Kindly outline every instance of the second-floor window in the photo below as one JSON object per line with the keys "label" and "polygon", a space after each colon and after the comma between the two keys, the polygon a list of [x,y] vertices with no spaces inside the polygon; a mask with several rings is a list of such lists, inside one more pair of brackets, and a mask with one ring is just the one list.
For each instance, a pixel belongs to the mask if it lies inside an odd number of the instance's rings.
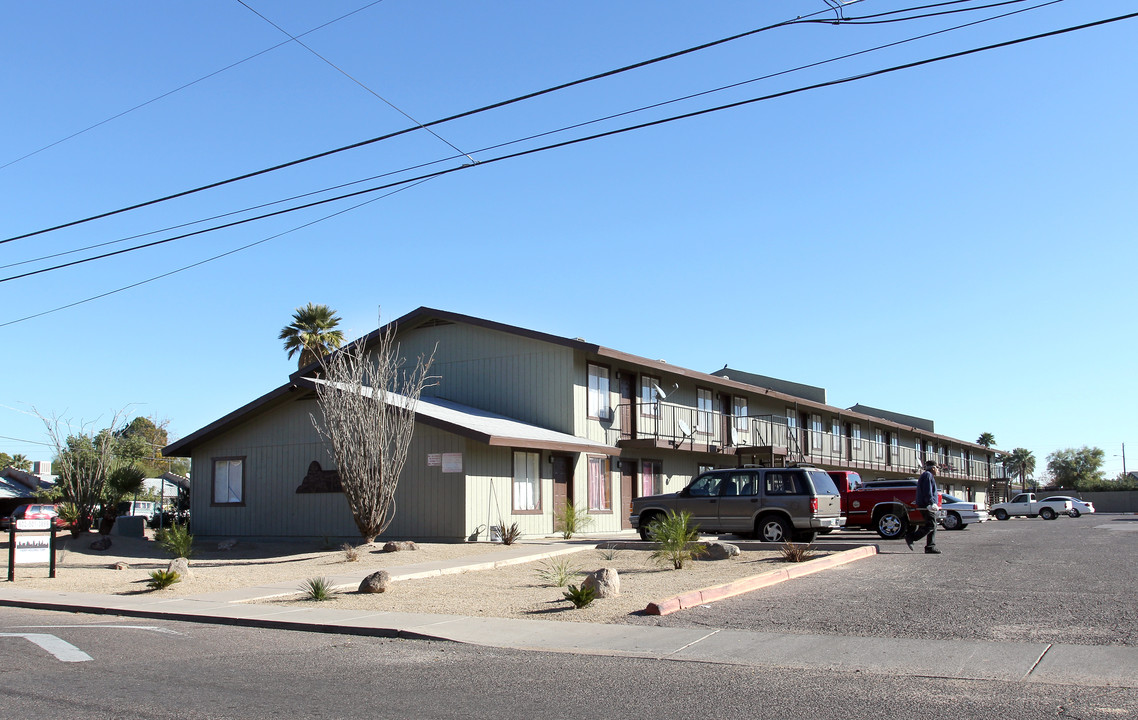
{"label": "second-floor window", "polygon": [[659,385],[659,378],[643,375],[641,377],[641,415],[649,417],[658,417]]}
{"label": "second-floor window", "polygon": [[589,363],[588,368],[588,414],[590,418],[609,419],[611,415],[609,379],[609,368]]}
{"label": "second-floor window", "polygon": [[696,431],[703,433],[710,433],[712,429],[713,394],[710,389],[701,388],[697,388],[697,406]]}
{"label": "second-floor window", "polygon": [[735,396],[733,399],[733,413],[735,417],[735,427],[739,430],[746,430],[748,426],[748,401],[746,397]]}
{"label": "second-floor window", "polygon": [[839,420],[836,418],[832,418],[831,423],[831,435],[832,449],[834,454],[839,457],[842,455],[841,436],[841,430]]}
{"label": "second-floor window", "polygon": [[884,456],[884,446],[885,444],[883,431],[879,429],[874,429],[874,455],[875,459],[882,459]]}
{"label": "second-floor window", "polygon": [[812,450],[820,450],[822,443],[822,437],[824,430],[822,416],[819,414],[812,414],[810,417],[812,436],[811,438]]}
{"label": "second-floor window", "polygon": [[852,445],[854,450],[862,450],[862,437],[860,424],[853,424],[851,427],[851,433]]}

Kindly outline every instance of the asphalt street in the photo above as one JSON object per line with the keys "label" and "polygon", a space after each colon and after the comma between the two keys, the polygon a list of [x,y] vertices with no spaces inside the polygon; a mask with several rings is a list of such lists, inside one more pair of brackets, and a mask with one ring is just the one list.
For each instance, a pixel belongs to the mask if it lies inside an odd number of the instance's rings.
{"label": "asphalt street", "polygon": [[919,546],[911,553],[902,541],[885,541],[868,532],[840,532],[829,537],[862,540],[879,542],[880,555],[728,600],[663,617],[632,615],[626,622],[671,627],[706,627],[767,632],[945,640],[949,639],[1138,646],[1138,515],[1085,515],[1079,518],[994,520],[959,531],[936,533],[941,555],[925,555]]}

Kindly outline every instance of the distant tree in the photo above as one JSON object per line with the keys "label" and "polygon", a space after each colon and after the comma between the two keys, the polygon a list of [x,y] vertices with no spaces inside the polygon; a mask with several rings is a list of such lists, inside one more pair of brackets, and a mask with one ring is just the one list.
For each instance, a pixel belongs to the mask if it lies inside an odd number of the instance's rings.
{"label": "distant tree", "polygon": [[1018,479],[1021,485],[1025,490],[1027,479],[1035,473],[1036,461],[1034,455],[1030,450],[1021,447],[1011,451],[1002,457],[1003,464],[1009,475]]}
{"label": "distant tree", "polygon": [[22,454],[9,455],[5,453],[0,452],[0,469],[10,467],[27,472],[31,470],[32,466],[32,462],[27,457]]}
{"label": "distant tree", "polygon": [[293,317],[293,322],[282,329],[278,339],[283,340],[289,359],[299,352],[298,369],[303,368],[323,357],[343,344],[344,336],[342,331],[335,329],[341,320],[329,306],[310,303],[295,310]]}
{"label": "distant tree", "polygon": [[982,445],[986,448],[991,448],[996,442],[994,435],[989,432],[984,432],[979,437],[976,442],[978,445]]}
{"label": "distant tree", "polygon": [[12,457],[6,453],[0,451],[0,470],[12,466]]}
{"label": "distant tree", "polygon": [[1055,486],[1077,490],[1089,490],[1104,483],[1102,467],[1106,455],[1102,449],[1085,447],[1077,449],[1070,448],[1053,452],[1048,455],[1048,473],[1052,476]]}
{"label": "distant tree", "polygon": [[100,503],[108,475],[114,467],[115,432],[119,429],[121,412],[115,414],[109,427],[97,432],[92,431],[89,424],[82,424],[77,428],[67,421],[55,416],[47,418],[32,408],[44,423],[50,440],[55,450],[53,470],[58,477],[57,488],[61,500],[72,505],[78,521],[78,532],[87,532],[90,528],[94,507]]}
{"label": "distant tree", "polygon": [[388,326],[370,351],[359,340],[326,357],[320,356],[324,378],[317,380],[316,390],[322,417],[310,416],[317,432],[328,442],[354,521],[365,542],[370,543],[387,529],[396,513],[395,493],[407,455],[415,424],[415,407],[423,389],[436,380],[427,374],[433,362],[433,353],[428,357],[420,356],[413,369],[407,370],[394,342],[394,326]]}
{"label": "distant tree", "polygon": [[99,528],[100,534],[106,535],[110,533],[118,514],[118,503],[125,499],[140,494],[144,487],[144,481],[147,476],[144,470],[139,466],[132,464],[122,464],[115,468],[108,474],[103,490],[101,500],[102,510]]}
{"label": "distant tree", "polygon": [[167,429],[170,420],[160,420],[156,418],[139,416],[134,418],[115,433],[116,442],[115,455],[120,462],[139,466],[147,477],[158,477],[168,470],[185,476],[189,470],[188,460],[184,458],[165,458],[160,451],[169,444]]}

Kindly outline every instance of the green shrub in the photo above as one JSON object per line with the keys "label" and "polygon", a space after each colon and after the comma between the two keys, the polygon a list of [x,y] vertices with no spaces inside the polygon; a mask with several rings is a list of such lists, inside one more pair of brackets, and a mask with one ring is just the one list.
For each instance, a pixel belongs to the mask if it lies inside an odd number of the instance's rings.
{"label": "green shrub", "polygon": [[564,539],[571,539],[574,534],[581,532],[592,523],[592,519],[585,510],[579,509],[575,506],[571,504],[567,504],[565,510],[555,517],[555,530],[561,533]]}
{"label": "green shrub", "polygon": [[334,593],[329,579],[322,577],[308,579],[302,586],[302,589],[308,599],[315,601],[324,601],[330,599]]}
{"label": "green shrub", "polygon": [[179,573],[175,571],[159,570],[154,570],[149,573],[150,580],[147,584],[151,590],[159,590],[167,588],[173,584],[182,581]]}
{"label": "green shrub", "polygon": [[602,556],[602,558],[608,561],[615,561],[622,551],[619,549],[611,547],[607,547],[605,548],[598,548],[598,549]]}
{"label": "green shrub", "polygon": [[803,562],[814,557],[816,554],[812,545],[795,544],[788,541],[780,547],[784,560],[788,562]]}
{"label": "green shrub", "polygon": [[156,535],[156,542],[165,550],[177,558],[184,558],[189,559],[194,554],[193,543],[193,536],[189,533],[188,524],[175,524],[169,527],[158,531]]}
{"label": "green shrub", "polygon": [[594,587],[582,585],[576,586],[570,585],[567,590],[563,593],[565,598],[572,602],[575,608],[580,609],[586,607],[592,603],[595,598],[596,591]]}
{"label": "green shrub", "polygon": [[544,583],[554,587],[565,587],[573,577],[581,573],[578,569],[572,566],[568,558],[563,557],[559,559],[550,559],[541,567],[536,572],[540,580]]}
{"label": "green shrub", "polygon": [[649,557],[663,564],[671,563],[674,570],[682,569],[686,562],[707,553],[706,547],[696,544],[699,536],[698,528],[691,525],[691,514],[685,511],[678,514],[670,510],[666,516],[657,518],[648,527],[649,538],[659,546]]}

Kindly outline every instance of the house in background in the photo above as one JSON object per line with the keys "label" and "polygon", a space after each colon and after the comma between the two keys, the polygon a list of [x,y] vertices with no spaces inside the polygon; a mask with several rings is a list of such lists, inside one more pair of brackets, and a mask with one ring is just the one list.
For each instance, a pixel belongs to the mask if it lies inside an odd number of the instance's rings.
{"label": "house in background", "polygon": [[[858,469],[866,479],[912,476],[928,458],[946,466],[939,480],[946,488],[980,503],[1002,471],[992,449],[934,433],[931,421],[866,409],[840,409],[825,404],[825,390],[726,368],[710,375],[585,342],[446,311],[420,308],[394,322],[400,353],[409,359],[434,352],[438,384],[425,390],[417,408],[415,436],[396,496],[397,510],[389,537],[448,540],[488,537],[491,526],[517,524],[526,536],[554,533],[555,520],[569,503],[590,515],[589,532],[614,532],[628,528],[628,507],[634,496],[679,490],[704,469],[752,464],[774,466],[806,461],[830,469]],[[164,449],[165,456],[191,457],[193,530],[198,536],[358,537],[327,450],[309,416],[318,413],[311,366],[292,375],[287,383]]]}
{"label": "house in background", "polygon": [[35,501],[37,491],[50,489],[53,485],[50,469],[50,463],[34,462],[32,472],[27,472],[11,467],[0,469],[0,515],[9,516],[18,506]]}

